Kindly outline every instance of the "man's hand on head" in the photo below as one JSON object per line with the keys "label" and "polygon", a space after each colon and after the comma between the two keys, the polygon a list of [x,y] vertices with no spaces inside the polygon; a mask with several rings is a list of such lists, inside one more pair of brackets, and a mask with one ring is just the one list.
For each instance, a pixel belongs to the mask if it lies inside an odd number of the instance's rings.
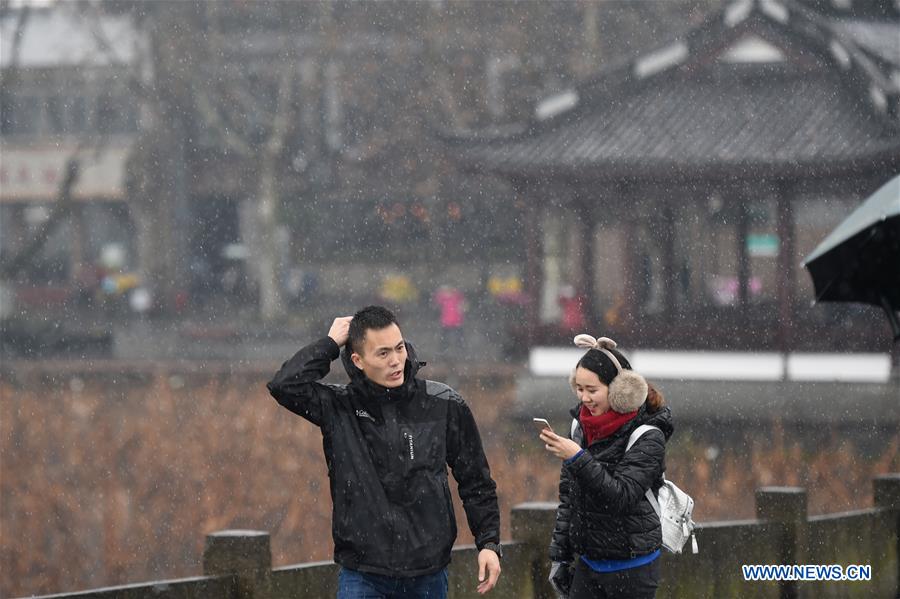
{"label": "man's hand on head", "polygon": [[343,317],[339,317],[334,320],[328,333],[328,336],[333,339],[338,346],[341,347],[347,342],[349,335],[349,327],[353,316],[347,316]]}

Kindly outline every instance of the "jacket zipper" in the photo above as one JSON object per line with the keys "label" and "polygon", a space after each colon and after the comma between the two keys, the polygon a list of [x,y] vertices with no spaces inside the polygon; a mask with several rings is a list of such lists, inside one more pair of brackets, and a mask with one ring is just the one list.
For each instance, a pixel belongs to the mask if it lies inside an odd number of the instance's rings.
{"label": "jacket zipper", "polygon": [[[399,432],[399,427],[397,421],[395,407],[389,403],[382,406],[382,413],[386,427],[386,432],[388,447],[388,456],[396,456],[397,449],[396,445],[396,432]],[[390,525],[390,535],[389,563],[397,563],[398,546],[395,540],[397,526],[397,521],[394,511],[394,507],[389,501],[387,514]],[[394,467],[390,466],[388,471],[392,471]],[[389,459],[393,462],[393,457]]]}

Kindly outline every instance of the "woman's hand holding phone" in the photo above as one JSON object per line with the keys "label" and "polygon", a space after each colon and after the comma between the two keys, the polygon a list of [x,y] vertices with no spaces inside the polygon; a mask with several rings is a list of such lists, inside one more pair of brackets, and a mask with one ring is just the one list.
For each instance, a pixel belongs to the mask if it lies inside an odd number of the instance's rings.
{"label": "woman's hand holding phone", "polygon": [[574,456],[582,449],[580,445],[569,439],[560,436],[555,433],[545,419],[537,418],[533,418],[535,425],[540,427],[540,438],[545,444],[546,449],[560,459],[568,459]]}
{"label": "woman's hand holding phone", "polygon": [[544,430],[550,430],[552,433],[552,428],[547,420],[543,418],[539,418],[535,417],[533,420],[534,426],[538,429],[539,433]]}

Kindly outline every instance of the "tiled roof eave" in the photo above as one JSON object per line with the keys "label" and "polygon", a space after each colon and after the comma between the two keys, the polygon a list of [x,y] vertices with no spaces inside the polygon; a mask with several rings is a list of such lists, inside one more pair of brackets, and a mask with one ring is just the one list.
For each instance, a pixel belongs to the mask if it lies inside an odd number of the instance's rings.
{"label": "tiled roof eave", "polygon": [[[780,176],[865,169],[886,160],[895,164],[900,146],[900,124],[892,108],[897,100],[878,71],[861,52],[846,44],[844,64],[831,56],[833,36],[827,23],[808,10],[800,10],[788,25],[770,22],[763,11],[755,11],[731,28],[724,28],[713,19],[687,36],[687,46],[701,53],[715,51],[730,34],[732,40],[757,26],[768,27],[776,34],[796,37],[800,45],[816,54],[819,67],[807,70],[710,71],[709,78],[671,67],[640,77],[624,66],[580,88],[580,103],[570,111],[532,126],[518,136],[473,146],[457,155],[470,168],[528,179],[550,176],[605,178],[721,176],[731,178],[749,176]],[[680,54],[671,53],[659,56],[682,60]]]}
{"label": "tiled roof eave", "polygon": [[469,160],[463,165],[469,169],[488,172],[515,179],[564,179],[569,182],[586,181],[619,181],[641,179],[650,180],[743,179],[757,179],[800,178],[860,173],[883,168],[900,168],[900,139],[894,147],[850,158],[810,159],[799,161],[712,161],[701,164],[651,159],[644,161],[608,161],[577,163],[557,163],[537,165],[530,163],[512,165],[509,161],[493,162]]}

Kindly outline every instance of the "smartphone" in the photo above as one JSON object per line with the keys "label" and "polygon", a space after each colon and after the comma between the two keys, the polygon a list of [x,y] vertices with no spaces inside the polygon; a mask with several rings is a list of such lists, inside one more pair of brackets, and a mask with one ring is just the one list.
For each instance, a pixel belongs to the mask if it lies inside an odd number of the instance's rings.
{"label": "smartphone", "polygon": [[547,429],[552,432],[552,428],[547,420],[543,418],[533,418],[533,422],[536,428],[540,431]]}

